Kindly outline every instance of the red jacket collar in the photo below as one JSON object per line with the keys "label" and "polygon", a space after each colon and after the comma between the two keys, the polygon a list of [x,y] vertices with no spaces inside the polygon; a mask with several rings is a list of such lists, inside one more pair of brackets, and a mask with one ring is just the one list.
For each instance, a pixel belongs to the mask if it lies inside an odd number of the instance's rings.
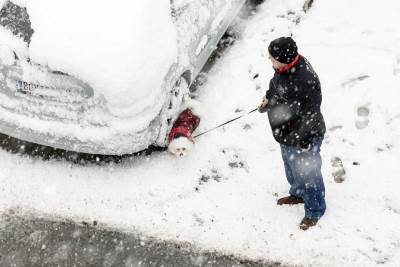
{"label": "red jacket collar", "polygon": [[277,70],[278,71],[276,72],[280,74],[285,72],[292,68],[298,61],[300,57],[300,54],[297,54],[296,58],[290,63],[281,69]]}

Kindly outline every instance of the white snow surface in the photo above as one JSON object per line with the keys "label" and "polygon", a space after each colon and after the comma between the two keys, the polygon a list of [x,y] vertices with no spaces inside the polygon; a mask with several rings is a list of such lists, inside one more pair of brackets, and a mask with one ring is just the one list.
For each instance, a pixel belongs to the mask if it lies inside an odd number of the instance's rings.
{"label": "white snow surface", "polygon": [[153,117],[159,112],[163,103],[162,81],[172,64],[177,61],[176,33],[171,18],[170,0],[153,1],[99,0],[93,1],[67,0],[61,1],[41,0],[39,1],[27,1],[26,4],[34,32],[30,46],[30,55],[33,61],[49,66],[53,69],[69,73],[88,83],[94,88],[96,93],[104,95],[107,100],[108,106],[112,114],[125,117],[132,117],[150,108],[149,113],[155,113]]}
{"label": "white snow surface", "polygon": [[[197,139],[194,151],[186,158],[178,159],[166,153],[157,153],[147,156],[132,158],[120,164],[79,166],[60,161],[46,161],[0,151],[2,165],[0,173],[1,209],[5,211],[11,208],[77,220],[97,220],[102,225],[176,241],[188,241],[205,250],[216,250],[249,258],[279,261],[285,264],[305,266],[400,266],[400,197],[399,193],[400,123],[399,94],[400,74],[400,19],[397,15],[400,5],[397,0],[377,1],[318,0],[308,14],[301,13],[302,0],[271,0],[262,4],[254,16],[237,22],[240,38],[215,65],[208,75],[208,81],[197,92],[208,113],[202,120],[198,132],[205,130],[253,108],[260,102],[273,71],[267,57],[267,47],[270,41],[279,36],[293,34],[301,54],[307,57],[319,75],[323,91],[323,110],[328,130],[322,147],[323,173],[326,189],[327,210],[317,226],[307,231],[299,230],[298,225],[304,214],[302,205],[287,207],[276,206],[276,198],[287,195],[288,189],[279,147],[273,140],[265,114],[253,114]],[[330,158],[341,157],[347,173],[346,180],[340,184],[333,181]],[[359,108],[370,111],[368,116],[359,116]],[[356,127],[360,121],[370,121],[365,128]],[[294,23],[300,15],[300,24]]]}
{"label": "white snow surface", "polygon": [[22,58],[27,58],[28,56],[28,49],[26,44],[22,39],[18,38],[17,38],[8,30],[3,27],[0,27],[0,44],[2,51],[0,55],[0,60],[4,61],[6,62],[10,60],[9,53],[10,52],[14,51]]}

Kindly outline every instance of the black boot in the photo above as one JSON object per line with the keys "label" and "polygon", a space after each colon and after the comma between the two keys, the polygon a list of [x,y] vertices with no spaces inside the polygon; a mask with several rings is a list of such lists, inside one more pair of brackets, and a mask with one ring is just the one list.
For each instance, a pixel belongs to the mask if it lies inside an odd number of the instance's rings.
{"label": "black boot", "polygon": [[304,217],[301,222],[299,226],[301,230],[307,230],[311,227],[315,226],[317,224],[318,220],[319,219],[312,219],[305,217]]}
{"label": "black boot", "polygon": [[290,195],[290,196],[280,198],[277,202],[277,205],[292,205],[304,203],[304,202],[303,198]]}

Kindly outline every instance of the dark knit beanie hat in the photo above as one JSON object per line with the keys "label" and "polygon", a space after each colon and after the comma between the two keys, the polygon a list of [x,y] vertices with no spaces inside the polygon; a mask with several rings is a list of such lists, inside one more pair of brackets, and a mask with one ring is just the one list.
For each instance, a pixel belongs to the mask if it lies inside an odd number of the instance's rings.
{"label": "dark knit beanie hat", "polygon": [[292,62],[296,57],[298,53],[297,48],[296,42],[290,37],[281,37],[272,41],[269,46],[268,49],[269,52],[272,57],[279,62],[286,64],[288,64]]}

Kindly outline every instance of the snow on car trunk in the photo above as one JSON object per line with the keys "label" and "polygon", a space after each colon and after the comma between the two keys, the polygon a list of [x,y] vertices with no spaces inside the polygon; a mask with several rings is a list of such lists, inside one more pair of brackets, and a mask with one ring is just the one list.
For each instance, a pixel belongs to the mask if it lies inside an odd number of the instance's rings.
{"label": "snow on car trunk", "polygon": [[27,1],[26,4],[34,32],[30,46],[30,56],[33,61],[48,66],[52,69],[68,73],[90,84],[94,89],[96,94],[101,94],[106,98],[110,112],[115,115],[125,117],[133,117],[141,113],[145,110],[147,115],[152,114],[153,118],[160,110],[165,98],[162,92],[162,86],[163,80],[173,62],[177,60],[176,33],[171,19],[170,0],[150,1],[126,1],[122,0],[112,1],[101,0],[97,1],[63,0],[64,1],[42,0],[40,1]]}

